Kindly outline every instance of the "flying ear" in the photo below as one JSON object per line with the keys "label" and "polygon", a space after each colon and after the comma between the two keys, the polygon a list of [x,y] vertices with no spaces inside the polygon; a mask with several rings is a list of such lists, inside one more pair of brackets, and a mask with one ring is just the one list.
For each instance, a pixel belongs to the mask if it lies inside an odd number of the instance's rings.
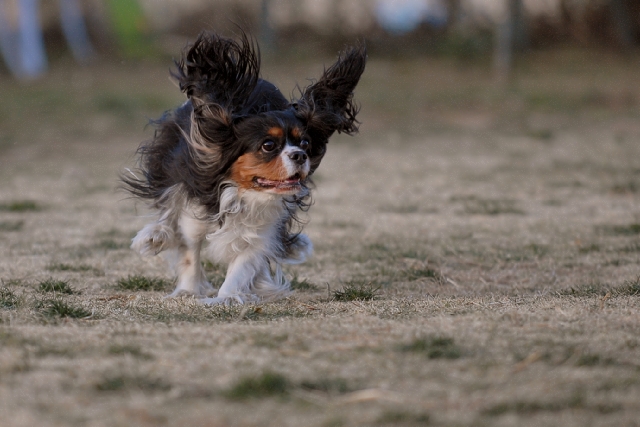
{"label": "flying ear", "polygon": [[224,147],[234,143],[234,121],[243,115],[243,109],[259,80],[260,59],[258,47],[242,31],[240,41],[224,38],[209,32],[202,32],[194,43],[186,49],[180,61],[176,61],[177,70],[172,74],[177,80],[182,91],[186,93],[193,109],[190,114],[191,124],[188,130],[181,130],[191,149],[194,164],[198,165],[204,174],[212,174],[214,169],[223,166],[221,154]]}
{"label": "flying ear", "polygon": [[249,39],[245,33],[241,33],[240,41],[224,38],[209,32],[202,32],[194,43],[189,47],[181,60],[176,63],[178,70],[174,75],[178,80],[181,89],[196,104],[217,104],[233,113],[238,112],[255,87],[259,79],[260,59],[258,47]]}
{"label": "flying ear", "polygon": [[242,114],[243,107],[259,81],[260,59],[258,47],[243,32],[239,42],[207,32],[202,32],[194,43],[185,52],[181,60],[176,62],[177,70],[173,75],[177,80],[181,89],[190,99],[194,109],[193,118],[201,128],[203,134],[220,131],[221,128],[230,127],[236,117]]}
{"label": "flying ear", "polygon": [[353,103],[353,92],[364,70],[366,62],[366,48],[362,43],[344,50],[340,55],[336,63],[326,70],[318,81],[308,87],[302,92],[302,96],[294,106],[297,116],[307,124],[308,131],[312,137],[325,141],[336,131],[352,134],[358,131],[356,118],[359,108]]}

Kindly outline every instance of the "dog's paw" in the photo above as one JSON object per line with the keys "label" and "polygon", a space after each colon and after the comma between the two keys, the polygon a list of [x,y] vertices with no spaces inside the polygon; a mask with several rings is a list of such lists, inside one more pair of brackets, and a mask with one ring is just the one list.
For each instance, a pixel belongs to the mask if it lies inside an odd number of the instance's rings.
{"label": "dog's paw", "polygon": [[196,284],[192,289],[185,287],[178,286],[172,293],[165,296],[164,298],[176,298],[184,296],[191,296],[199,298],[203,298],[208,297],[215,295],[218,291],[218,289],[214,287],[207,281]]}
{"label": "dog's paw", "polygon": [[131,248],[137,252],[144,256],[152,256],[157,254],[170,247],[174,239],[174,230],[164,224],[156,223],[146,225],[142,230],[141,229],[132,240]]}
{"label": "dog's paw", "polygon": [[196,296],[198,295],[194,295],[194,293],[184,289],[176,288],[173,292],[169,294],[164,296],[165,299],[178,298],[184,296]]}
{"label": "dog's paw", "polygon": [[251,294],[232,294],[232,295],[213,297],[215,298],[205,298],[198,300],[203,304],[209,306],[220,305],[224,305],[228,306],[237,304],[240,305],[244,305],[245,303],[258,302],[261,300],[258,296]]}

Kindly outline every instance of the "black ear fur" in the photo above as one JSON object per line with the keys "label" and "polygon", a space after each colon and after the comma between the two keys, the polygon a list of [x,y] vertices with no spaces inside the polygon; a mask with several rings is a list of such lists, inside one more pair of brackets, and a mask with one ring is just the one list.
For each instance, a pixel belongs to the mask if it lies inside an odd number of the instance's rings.
{"label": "black ear fur", "polygon": [[196,117],[204,116],[210,119],[212,115],[220,117],[224,124],[230,125],[235,118],[243,113],[243,107],[258,83],[260,66],[260,58],[258,46],[242,31],[239,43],[231,39],[224,38],[209,32],[202,32],[194,43],[186,50],[181,60],[176,62],[177,70],[173,75],[178,81],[180,88],[191,99]]}
{"label": "black ear fur", "polygon": [[[178,81],[180,88],[190,98],[192,109],[190,125],[184,136],[191,154],[191,164],[202,176],[219,176],[227,165],[223,152],[228,154],[235,141],[233,124],[247,114],[254,91],[259,83],[260,58],[258,46],[243,31],[239,41],[222,37],[210,32],[202,32],[194,43],[186,50],[181,60],[176,62],[177,70],[173,75]],[[201,185],[191,185],[196,190]],[[207,188],[202,191],[206,198]]]}
{"label": "black ear fur", "polygon": [[260,52],[258,46],[242,31],[238,42],[222,37],[214,33],[203,31],[198,38],[185,52],[181,60],[176,62],[177,70],[173,75],[178,81],[181,90],[187,94],[193,106],[194,130],[208,141],[226,140],[230,135],[233,121],[244,114],[247,101],[258,84],[260,71]]}
{"label": "black ear fur", "polygon": [[365,68],[367,55],[365,44],[359,44],[344,50],[339,56],[337,62],[324,72],[319,80],[305,89],[299,101],[294,105],[297,111],[297,116],[302,120],[307,123],[308,131],[326,141],[335,131],[351,134],[356,133],[358,129],[356,118],[359,108],[353,101],[353,92]]}

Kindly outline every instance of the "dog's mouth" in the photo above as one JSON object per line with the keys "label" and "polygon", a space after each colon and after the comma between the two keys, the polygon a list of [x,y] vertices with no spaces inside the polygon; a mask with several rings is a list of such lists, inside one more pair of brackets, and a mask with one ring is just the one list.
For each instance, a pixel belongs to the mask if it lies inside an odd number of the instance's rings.
{"label": "dog's mouth", "polygon": [[279,191],[288,191],[297,190],[302,187],[302,182],[303,178],[298,172],[284,180],[272,180],[264,178],[259,177],[255,177],[253,180],[256,186],[266,189],[274,190]]}

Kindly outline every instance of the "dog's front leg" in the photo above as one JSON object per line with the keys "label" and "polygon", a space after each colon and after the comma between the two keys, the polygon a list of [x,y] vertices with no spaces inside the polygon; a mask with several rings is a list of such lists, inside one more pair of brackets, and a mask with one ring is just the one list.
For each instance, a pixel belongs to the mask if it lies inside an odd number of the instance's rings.
{"label": "dog's front leg", "polygon": [[250,251],[239,254],[229,265],[226,277],[218,293],[218,296],[214,298],[207,298],[200,300],[205,304],[209,305],[238,303],[242,304],[259,300],[258,296],[251,293],[252,285],[258,276],[268,267],[265,260]]}

